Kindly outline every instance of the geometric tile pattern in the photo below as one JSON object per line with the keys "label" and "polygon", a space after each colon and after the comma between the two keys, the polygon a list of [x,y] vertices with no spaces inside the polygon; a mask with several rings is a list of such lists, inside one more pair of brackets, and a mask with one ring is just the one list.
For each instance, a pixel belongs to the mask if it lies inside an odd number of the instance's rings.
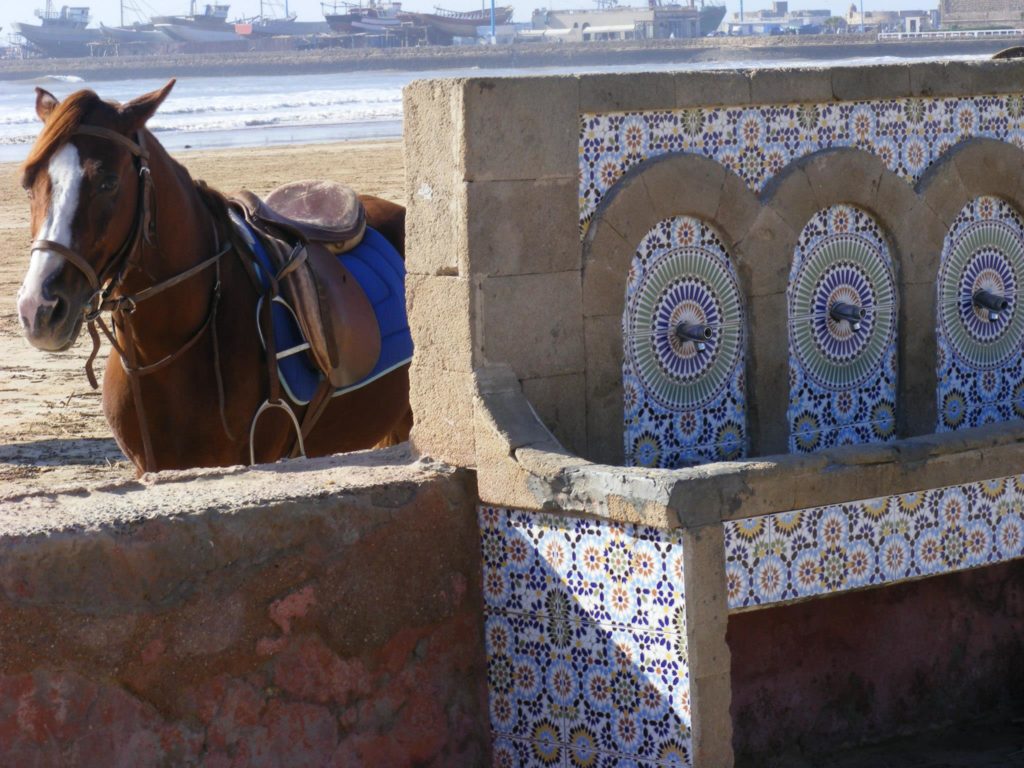
{"label": "geometric tile pattern", "polygon": [[[1017,296],[1024,283],[1024,221],[1009,203],[994,197],[982,196],[969,203],[954,222],[944,242],[937,288],[938,414],[936,431],[941,432],[1024,418],[1024,311],[1018,311]],[[988,306],[979,302],[981,294],[997,301],[996,305]]]}
{"label": "geometric tile pattern", "polygon": [[958,142],[974,137],[986,137],[1024,146],[1024,95],[1016,94],[937,98],[910,98],[798,104],[782,104],[608,113],[587,113],[580,115],[579,172],[580,233],[582,237],[606,193],[632,168],[653,157],[681,151],[714,159],[739,175],[754,192],[759,192],[772,177],[793,161],[824,148],[860,148],[878,156],[886,166],[909,183],[915,185],[927,168]]}
{"label": "geometric tile pattern", "polygon": [[727,522],[724,526],[728,607],[734,611],[967,569],[1024,557],[1024,475]]}
{"label": "geometric tile pattern", "polygon": [[720,236],[712,227],[693,217],[681,216],[660,221],[643,237],[630,266],[622,325],[623,334],[624,450],[627,465],[670,468],[739,458],[747,454],[744,381],[745,333],[742,297],[734,270]]}
{"label": "geometric tile pattern", "polygon": [[787,290],[787,316],[789,344],[790,396],[787,412],[790,451],[809,453],[836,445],[882,442],[894,439],[896,431],[896,390],[897,368],[896,339],[897,298],[896,283],[889,248],[877,222],[863,210],[849,205],[836,205],[817,212],[800,232]]}
{"label": "geometric tile pattern", "polygon": [[683,577],[683,545],[679,531],[480,506],[489,704],[495,766],[690,766],[692,746]]}

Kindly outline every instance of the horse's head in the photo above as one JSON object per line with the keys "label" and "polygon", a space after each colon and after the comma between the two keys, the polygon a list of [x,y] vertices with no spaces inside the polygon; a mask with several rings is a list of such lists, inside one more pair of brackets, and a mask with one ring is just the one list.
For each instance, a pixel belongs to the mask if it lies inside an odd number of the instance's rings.
{"label": "horse's head", "polygon": [[49,351],[60,351],[72,346],[103,284],[118,275],[130,253],[129,243],[140,226],[142,181],[139,169],[146,168],[136,138],[174,85],[173,79],[165,87],[122,105],[102,100],[90,90],[77,91],[62,102],[46,91],[37,88],[36,111],[44,125],[23,167],[22,184],[30,199],[33,242],[29,267],[18,295],[18,312],[25,336],[34,347]]}

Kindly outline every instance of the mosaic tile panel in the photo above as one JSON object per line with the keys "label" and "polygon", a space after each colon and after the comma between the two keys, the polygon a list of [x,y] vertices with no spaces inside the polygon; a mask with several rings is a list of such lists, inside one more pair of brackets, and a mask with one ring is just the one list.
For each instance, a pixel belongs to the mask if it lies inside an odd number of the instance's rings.
{"label": "mosaic tile panel", "polygon": [[645,527],[487,507],[479,508],[484,574],[485,628],[490,714],[496,766],[690,766],[692,749],[683,577],[683,547],[679,533]]}
{"label": "mosaic tile panel", "polygon": [[724,523],[728,606],[734,611],[967,569],[1024,556],[1024,475],[778,514]]}
{"label": "mosaic tile panel", "polygon": [[742,297],[732,263],[718,233],[699,219],[682,216],[657,223],[643,238],[633,258],[627,282],[623,326],[624,455],[627,465],[672,468],[743,457],[747,454],[746,403],[744,379],[745,335]]}
{"label": "mosaic tile panel", "polygon": [[583,237],[603,197],[631,169],[653,157],[676,152],[697,154],[716,160],[739,175],[756,192],[792,161],[826,148],[859,148],[875,154],[894,172],[914,185],[930,165],[956,144],[972,137],[985,137],[1024,146],[1024,95],[1016,94],[939,98],[908,98],[815,104],[793,104],[681,109],[580,115],[579,176],[580,232]]}
{"label": "mosaic tile panel", "polygon": [[1009,203],[994,197],[982,196],[967,205],[955,221],[944,243],[937,286],[938,414],[936,431],[945,432],[1024,417],[1024,312],[1018,310],[1017,298],[1024,276],[1024,221]]}
{"label": "mosaic tile panel", "polygon": [[897,295],[893,263],[884,235],[873,218],[861,209],[847,205],[837,205],[817,212],[801,231],[793,261],[787,293],[787,316],[789,343],[790,396],[787,412],[790,451],[809,453],[832,446],[890,441],[895,438],[897,366],[896,341]]}

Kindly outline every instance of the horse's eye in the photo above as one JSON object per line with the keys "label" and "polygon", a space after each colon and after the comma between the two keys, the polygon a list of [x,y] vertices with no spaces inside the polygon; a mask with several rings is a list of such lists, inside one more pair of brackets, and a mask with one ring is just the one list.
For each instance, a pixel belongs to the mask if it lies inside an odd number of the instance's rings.
{"label": "horse's eye", "polygon": [[99,182],[99,191],[107,193],[115,191],[119,184],[119,178],[115,175],[107,175]]}

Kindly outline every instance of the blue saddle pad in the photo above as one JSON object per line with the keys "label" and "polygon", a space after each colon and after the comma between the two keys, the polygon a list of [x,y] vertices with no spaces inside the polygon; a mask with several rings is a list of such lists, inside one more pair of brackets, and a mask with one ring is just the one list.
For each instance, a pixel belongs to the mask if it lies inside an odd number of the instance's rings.
{"label": "blue saddle pad", "polygon": [[[413,346],[406,313],[404,283],[405,273],[404,262],[395,248],[377,230],[367,227],[362,242],[354,249],[338,257],[364,290],[375,312],[381,335],[381,354],[373,370],[360,382],[335,390],[332,396],[337,396],[364,386],[412,360]],[[278,354],[279,378],[289,398],[298,405],[307,405],[324,377],[308,352],[308,344],[291,309],[283,299],[277,298],[271,310],[275,344]],[[266,288],[271,265],[263,245],[244,221],[237,218],[259,264],[258,275]]]}

